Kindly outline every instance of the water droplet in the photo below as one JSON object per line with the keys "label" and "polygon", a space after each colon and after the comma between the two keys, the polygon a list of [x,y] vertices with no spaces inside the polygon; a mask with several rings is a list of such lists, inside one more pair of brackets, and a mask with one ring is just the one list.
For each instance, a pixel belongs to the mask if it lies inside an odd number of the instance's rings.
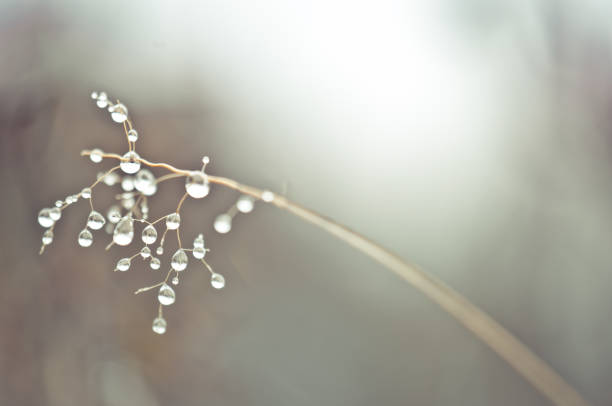
{"label": "water droplet", "polygon": [[[148,225],[143,229],[142,234],[142,241],[146,244],[151,244],[155,242],[157,238],[157,232],[154,226],[152,225]],[[162,255],[160,254],[158,253],[158,255]]]}
{"label": "water droplet", "polygon": [[157,190],[156,179],[152,172],[147,169],[141,169],[137,174],[134,183],[137,190],[141,192],[147,196],[152,196]]}
{"label": "water droplet", "polygon": [[187,268],[188,261],[188,257],[183,249],[178,249],[172,257],[171,262],[171,268],[178,272],[182,271]]}
{"label": "water droplet", "polygon": [[61,217],[61,211],[58,207],[54,207],[50,209],[49,214],[52,220],[55,221],[59,220]]}
{"label": "water droplet", "polygon": [[194,248],[204,248],[205,246],[205,244],[204,239],[202,234],[199,234],[194,240],[194,245],[193,243]]}
{"label": "water droplet", "polygon": [[108,97],[106,93],[104,92],[100,92],[97,97],[97,99],[96,103],[99,108],[105,108],[108,104]]}
{"label": "water droplet", "polygon": [[123,171],[128,174],[133,174],[139,171],[141,165],[139,161],[140,157],[136,152],[130,151],[123,155],[122,160],[120,166]]}
{"label": "water droplet", "polygon": [[103,151],[100,149],[96,148],[96,149],[91,150],[90,155],[90,160],[95,163],[100,163],[103,159]]}
{"label": "water droplet", "polygon": [[202,161],[203,164],[206,165],[210,162],[210,158],[207,156],[203,156]]}
{"label": "water droplet", "polygon": [[126,209],[129,210],[133,208],[135,204],[135,200],[131,194],[128,196],[123,196],[123,198],[121,201],[122,206]]}
{"label": "water droplet", "polygon": [[174,276],[176,277],[173,277],[172,282],[173,285],[177,285],[179,284],[179,280],[178,276]]}
{"label": "water droplet", "polygon": [[114,172],[112,172],[107,174],[103,174],[104,178],[103,177],[103,182],[108,186],[112,186],[116,184],[120,179],[118,174]]}
{"label": "water droplet", "polygon": [[93,236],[91,232],[87,229],[84,229],[79,233],[78,238],[78,244],[83,247],[88,247],[92,245],[93,241]]}
{"label": "water droplet", "polygon": [[158,246],[160,247],[157,247],[156,251],[157,255],[162,255],[164,251],[163,247],[162,246]]}
{"label": "water droplet", "polygon": [[167,328],[167,323],[165,319],[161,317],[156,317],[158,318],[155,318],[152,325],[152,329],[155,333],[160,334],[160,335],[165,333]]}
{"label": "water droplet", "polygon": [[254,198],[248,195],[241,195],[237,201],[236,206],[238,210],[242,213],[248,213],[252,211],[254,207]]}
{"label": "water droplet", "polygon": [[216,218],[214,222],[214,227],[217,232],[223,234],[227,233],[231,230],[232,222],[232,218],[230,215],[226,214],[221,214],[216,217]]}
{"label": "water droplet", "polygon": [[127,119],[128,115],[128,111],[126,106],[120,103],[118,103],[112,107],[111,114],[111,116],[112,120],[118,123],[122,123]]}
{"label": "water droplet", "polygon": [[63,206],[63,201],[61,200],[57,200],[55,203],[55,207],[58,207],[59,208]]}
{"label": "water droplet", "polygon": [[202,172],[194,171],[186,178],[186,190],[189,195],[194,198],[202,198],[208,195],[210,188],[208,180],[206,175]]}
{"label": "water droplet", "polygon": [[72,204],[78,201],[78,196],[76,195],[68,195],[65,200],[67,204]]}
{"label": "water droplet", "polygon": [[134,178],[130,176],[127,176],[123,177],[121,184],[122,189],[127,192],[134,190]]}
{"label": "water droplet", "polygon": [[174,230],[179,228],[180,224],[180,215],[177,213],[170,213],[166,218],[166,227],[171,230]]}
{"label": "water droplet", "polygon": [[222,289],[225,285],[225,280],[222,274],[214,273],[211,276],[211,286],[215,288],[216,289]]}
{"label": "water droplet", "polygon": [[130,269],[131,262],[130,258],[123,258],[118,261],[116,266],[116,270],[124,272]]}
{"label": "water droplet", "polygon": [[93,230],[98,230],[102,228],[106,222],[105,218],[98,212],[94,210],[90,212],[87,222],[87,226]]}
{"label": "water droplet", "polygon": [[127,137],[130,142],[136,142],[138,139],[138,132],[134,129],[132,129],[128,131]]}
{"label": "water droplet", "polygon": [[81,192],[81,196],[85,199],[87,199],[91,198],[92,192],[91,188],[85,187],[87,188],[83,188]]}
{"label": "water droplet", "polygon": [[150,263],[150,267],[155,270],[159,269],[161,265],[161,261],[157,258],[155,257],[151,257]]}
{"label": "water droplet", "polygon": [[160,288],[159,290],[158,297],[159,302],[163,305],[170,305],[174,303],[175,301],[175,293],[173,289],[168,285],[164,283]]}
{"label": "water droplet", "polygon": [[151,251],[149,247],[147,246],[146,246],[141,249],[140,254],[143,259],[149,258],[151,255]]}
{"label": "water droplet", "polygon": [[157,191],[157,183],[153,183],[147,187],[142,193],[146,196],[153,196]]}
{"label": "water droplet", "polygon": [[90,96],[91,96],[92,99],[97,99],[98,97],[98,93],[95,91],[93,91]]}
{"label": "water droplet", "polygon": [[122,217],[120,208],[118,206],[114,205],[109,208],[109,209],[107,213],[107,217],[110,223],[116,224],[120,221]]}
{"label": "water droplet", "polygon": [[262,200],[266,202],[272,202],[274,199],[274,193],[268,190],[264,190],[262,194]]}
{"label": "water droplet", "polygon": [[132,242],[134,233],[133,226],[133,220],[130,216],[125,216],[118,222],[115,228],[113,236],[113,240],[117,245],[124,246],[128,245]]}
{"label": "water droplet", "polygon": [[201,259],[205,257],[205,253],[206,253],[205,249],[202,247],[195,247],[192,252],[194,257],[197,259]]}
{"label": "water droplet", "polygon": [[42,242],[44,245],[48,245],[52,243],[54,235],[52,230],[51,229],[47,229],[43,234],[42,238]]}
{"label": "water droplet", "polygon": [[44,208],[39,212],[38,217],[38,221],[41,226],[46,228],[50,227],[54,224],[54,220],[51,218],[51,214],[50,213],[51,209],[47,208]]}

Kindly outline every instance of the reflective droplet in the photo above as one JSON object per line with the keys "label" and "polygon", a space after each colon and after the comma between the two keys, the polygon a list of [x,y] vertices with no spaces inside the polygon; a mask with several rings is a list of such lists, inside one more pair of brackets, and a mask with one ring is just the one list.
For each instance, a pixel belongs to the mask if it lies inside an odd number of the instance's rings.
{"label": "reflective droplet", "polygon": [[166,218],[166,227],[171,230],[174,230],[179,228],[180,224],[180,215],[177,213],[170,213]]}
{"label": "reflective droplet", "polygon": [[103,177],[103,182],[108,186],[112,186],[116,184],[120,179],[118,174],[114,172],[112,172],[107,174],[103,174],[104,178]]}
{"label": "reflective droplet", "polygon": [[211,276],[211,286],[215,288],[216,289],[222,289],[225,285],[225,280],[222,274],[214,273]]}
{"label": "reflective droplet", "polygon": [[194,198],[202,198],[208,195],[210,188],[208,180],[206,175],[202,172],[194,171],[186,178],[186,190],[189,195]]}
{"label": "reflective droplet", "polygon": [[155,242],[157,238],[157,232],[154,226],[152,225],[148,225],[143,229],[142,234],[142,241],[146,244],[151,244]]}
{"label": "reflective droplet", "polygon": [[128,131],[127,137],[130,142],[136,142],[138,139],[138,132],[134,129],[132,129]]}
{"label": "reflective droplet", "polygon": [[205,244],[204,239],[202,234],[199,234],[194,240],[194,245],[193,243],[194,248],[204,248],[205,246]]}
{"label": "reflective droplet", "polygon": [[44,245],[48,245],[52,243],[54,235],[52,230],[51,229],[47,229],[43,234],[42,238],[42,242]]}
{"label": "reflective droplet", "polygon": [[107,217],[110,223],[116,224],[120,221],[122,217],[120,208],[118,206],[114,205],[109,208],[109,209],[107,213]]}
{"label": "reflective droplet", "polygon": [[231,230],[232,222],[232,218],[230,215],[226,214],[221,214],[216,217],[216,218],[214,222],[214,227],[217,232],[223,234],[227,233]]}
{"label": "reflective droplet", "polygon": [[160,334],[160,335],[165,333],[167,328],[167,323],[165,319],[161,317],[156,317],[158,318],[155,318],[152,325],[152,329],[155,333]]}
{"label": "reflective droplet", "polygon": [[54,220],[51,217],[50,210],[52,210],[48,208],[44,208],[39,212],[38,217],[38,221],[41,226],[46,228],[50,227],[54,224]]}
{"label": "reflective droplet", "polygon": [[150,184],[155,182],[155,177],[152,172],[147,169],[142,169],[135,175],[134,185],[138,191],[143,192]]}
{"label": "reflective droplet", "polygon": [[138,160],[140,157],[136,152],[130,151],[123,155],[122,160],[120,166],[123,171],[128,174],[133,174],[139,171],[141,164]]}
{"label": "reflective droplet", "polygon": [[141,169],[137,174],[134,183],[137,190],[141,192],[147,196],[152,196],[157,190],[156,179],[152,172],[147,169]]}
{"label": "reflective droplet", "polygon": [[49,214],[52,220],[55,221],[59,220],[61,217],[61,211],[58,207],[54,207],[50,209]]}
{"label": "reflective droplet", "polygon": [[85,199],[87,199],[91,198],[92,192],[92,191],[90,188],[86,187],[87,188],[83,188],[81,192],[81,196]]}
{"label": "reflective droplet", "polygon": [[164,283],[160,288],[158,294],[158,298],[159,302],[163,305],[170,305],[174,303],[175,301],[175,293],[173,289],[168,285]]}
{"label": "reflective droplet", "polygon": [[188,257],[184,250],[182,249],[178,249],[172,257],[171,262],[171,268],[178,272],[182,271],[187,268],[188,261]]}
{"label": "reflective droplet", "polygon": [[238,210],[242,213],[248,213],[252,211],[254,207],[254,198],[248,195],[241,195],[237,201],[236,206]]}
{"label": "reflective droplet", "polygon": [[205,253],[206,253],[205,249],[202,247],[195,247],[192,252],[194,257],[197,259],[201,259],[205,257]]}
{"label": "reflective droplet", "polygon": [[150,267],[155,270],[159,269],[161,265],[161,261],[157,258],[155,257],[151,257],[150,263]]}
{"label": "reflective droplet", "polygon": [[178,276],[174,276],[176,277],[173,277],[172,282],[173,285],[177,285],[179,284],[179,280]]}
{"label": "reflective droplet", "polygon": [[93,230],[98,230],[102,228],[106,222],[105,218],[98,212],[94,210],[90,212],[87,222],[87,226]]}
{"label": "reflective droplet", "polygon": [[127,119],[128,115],[128,111],[126,106],[120,103],[118,103],[112,107],[111,113],[111,117],[114,121],[118,123],[122,123]]}
{"label": "reflective droplet", "polygon": [[55,207],[59,207],[58,208],[62,207],[64,203],[63,202],[62,200],[57,200],[55,203]]}
{"label": "reflective droplet", "polygon": [[263,201],[268,202],[272,202],[274,199],[274,193],[268,190],[263,191],[263,192],[261,197]]}
{"label": "reflective droplet", "polygon": [[126,209],[129,210],[133,208],[135,204],[135,200],[131,195],[128,197],[123,197],[123,199],[121,201],[122,206]]}
{"label": "reflective droplet", "polygon": [[127,192],[134,190],[134,178],[130,176],[127,176],[123,177],[121,184],[122,189]]}
{"label": "reflective droplet", "polygon": [[124,246],[128,245],[132,242],[134,233],[133,226],[133,220],[130,216],[125,216],[118,222],[115,228],[113,236],[113,240],[117,245]]}
{"label": "reflective droplet", "polygon": [[84,229],[79,233],[78,238],[78,244],[83,247],[88,247],[92,245],[93,241],[93,236],[91,232],[87,229]]}
{"label": "reflective droplet", "polygon": [[151,255],[151,251],[149,247],[147,246],[146,246],[141,249],[140,254],[143,259],[149,258]]}
{"label": "reflective droplet", "polygon": [[90,96],[91,96],[92,99],[97,99],[98,97],[98,92],[94,91],[93,91]]}
{"label": "reflective droplet", "polygon": [[108,104],[108,97],[106,93],[105,92],[101,92],[97,95],[97,99],[96,103],[99,108],[105,108]]}
{"label": "reflective droplet", "polygon": [[162,246],[158,246],[160,247],[157,247],[156,251],[157,255],[162,255],[164,251],[163,247]]}
{"label": "reflective droplet", "polygon": [[146,196],[153,196],[157,191],[157,183],[151,183],[142,193]]}
{"label": "reflective droplet", "polygon": [[116,266],[116,270],[124,272],[130,269],[131,262],[130,258],[123,258],[118,261]]}
{"label": "reflective droplet", "polygon": [[103,151],[100,149],[96,148],[96,149],[91,150],[89,157],[92,162],[97,163],[101,162],[103,159]]}

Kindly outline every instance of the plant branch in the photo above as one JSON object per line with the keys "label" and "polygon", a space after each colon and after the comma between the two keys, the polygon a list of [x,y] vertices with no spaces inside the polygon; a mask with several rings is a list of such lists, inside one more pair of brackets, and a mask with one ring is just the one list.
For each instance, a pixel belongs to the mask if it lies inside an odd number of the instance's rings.
{"label": "plant branch", "polygon": [[[588,404],[575,389],[560,376],[545,362],[496,321],[456,291],[434,276],[409,264],[393,253],[362,235],[324,216],[269,191],[242,184],[234,180],[222,177],[207,175],[210,183],[215,183],[254,197],[289,212],[305,221],[317,226],[375,260],[420,291],[455,318],[510,365],[542,394],[556,405],[563,406],[584,406]],[[149,167],[162,167],[177,175],[189,175],[192,171],[180,169],[166,163],[154,163],[139,157],[138,161]],[[105,153],[102,157],[123,160],[119,154]],[[90,155],[90,151],[82,151],[81,155]]]}

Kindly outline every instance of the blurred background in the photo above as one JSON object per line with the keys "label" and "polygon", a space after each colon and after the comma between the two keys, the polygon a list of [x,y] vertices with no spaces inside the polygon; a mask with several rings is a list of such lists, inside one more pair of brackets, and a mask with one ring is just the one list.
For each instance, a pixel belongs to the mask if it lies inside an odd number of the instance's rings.
{"label": "blurred background", "polygon": [[[79,248],[76,241],[90,208],[82,201],[66,210],[55,228],[55,242],[38,257],[42,229],[36,221],[38,210],[79,191],[116,162],[92,163],[78,153],[93,146],[119,153],[127,151],[122,128],[89,98],[91,90],[103,90],[126,104],[140,136],[137,149],[144,157],[195,170],[204,154],[211,156],[210,172],[281,193],[360,232],[447,282],[500,322],[550,364],[595,405],[612,405],[612,328],[610,324],[612,273],[612,144],[610,112],[612,100],[612,3],[606,0],[568,1],[525,0],[343,1],[29,1],[3,0],[0,4],[0,144],[1,150],[0,405],[408,405],[544,405],[549,403],[490,350],[429,300],[373,261],[339,241],[273,207],[258,205],[252,214],[238,216],[229,235],[215,234],[212,220],[236,201],[237,193],[216,186],[204,200],[187,200],[182,211],[184,240],[204,232],[211,265],[226,277],[226,288],[217,292],[194,261],[181,279],[175,304],[165,309],[168,333],[156,336],[150,328],[157,311],[155,292],[134,296],[132,291],[164,278],[137,259],[128,273],[112,273],[117,259],[137,251],[138,247],[103,249],[111,237],[96,231],[92,248]],[[152,219],[172,211],[184,189],[182,179],[164,182],[150,203]],[[94,192],[96,207],[104,213],[119,189],[102,186]],[[177,244],[169,237],[166,254]]]}

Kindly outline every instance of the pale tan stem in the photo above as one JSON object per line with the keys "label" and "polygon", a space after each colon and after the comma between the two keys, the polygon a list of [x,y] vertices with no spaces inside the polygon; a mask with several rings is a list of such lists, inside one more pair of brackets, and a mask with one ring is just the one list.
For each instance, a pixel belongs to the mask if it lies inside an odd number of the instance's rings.
{"label": "pale tan stem", "polygon": [[[340,224],[313,211],[303,207],[281,196],[222,177],[208,175],[209,182],[222,185],[274,205],[291,213],[302,219],[319,227],[377,261],[416,288],[454,317],[509,364],[531,384],[557,406],[585,406],[589,403],[568,383],[546,363],[496,321],[457,292],[437,278],[409,264],[399,257],[376,243]],[[162,167],[176,174],[188,175],[191,171],[179,169],[164,163],[152,163],[144,159],[138,159],[142,164],[152,167]],[[103,157],[122,159],[118,154],[104,154]],[[89,151],[83,151],[81,155],[89,155]]]}

